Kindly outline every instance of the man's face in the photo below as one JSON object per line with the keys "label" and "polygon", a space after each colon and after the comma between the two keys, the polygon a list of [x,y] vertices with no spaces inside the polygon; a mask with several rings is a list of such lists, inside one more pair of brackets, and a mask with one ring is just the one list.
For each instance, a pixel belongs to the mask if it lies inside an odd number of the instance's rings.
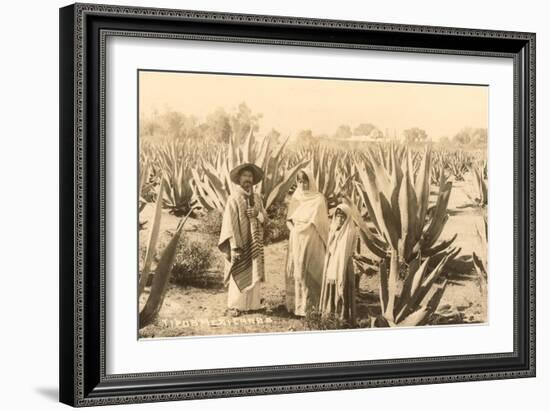
{"label": "man's face", "polygon": [[252,186],[253,182],[253,174],[251,171],[247,170],[243,170],[240,174],[239,179],[239,183],[241,187],[247,191],[249,191]]}

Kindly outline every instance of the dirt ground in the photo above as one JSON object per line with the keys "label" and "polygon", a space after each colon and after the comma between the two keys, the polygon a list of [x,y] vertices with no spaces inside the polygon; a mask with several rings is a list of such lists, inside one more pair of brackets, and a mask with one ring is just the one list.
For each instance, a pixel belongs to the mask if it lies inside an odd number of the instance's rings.
{"label": "dirt ground", "polygon": [[[140,338],[146,338],[222,334],[304,331],[308,329],[304,320],[288,313],[285,308],[285,298],[284,269],[287,250],[287,240],[265,246],[266,282],[261,284],[262,309],[235,317],[226,314],[226,304],[227,294],[222,283],[223,256],[214,246],[214,257],[206,274],[209,280],[206,286],[178,286],[170,284],[157,321],[140,330]],[[477,275],[469,259],[473,250],[484,257],[486,250],[482,250],[476,227],[482,220],[484,210],[473,207],[470,196],[471,176],[467,174],[466,181],[454,182],[449,205],[449,219],[440,238],[444,240],[458,234],[453,246],[462,248],[458,258],[464,262],[458,269],[451,269],[450,279],[436,314],[436,324],[482,323],[487,321],[486,295],[480,290],[477,280]],[[378,293],[378,276],[362,276],[359,286],[357,305],[359,324],[367,324],[369,315],[379,310]],[[184,236],[191,240],[215,244],[217,236],[200,232],[200,221],[190,218],[186,223]],[[163,210],[161,229],[161,242],[166,241],[175,230],[180,219]],[[143,221],[150,220],[153,207],[149,204],[139,217]],[[146,228],[140,232],[140,243],[144,246],[148,237],[147,223]],[[140,299],[140,308],[145,303],[149,291],[147,287]]]}

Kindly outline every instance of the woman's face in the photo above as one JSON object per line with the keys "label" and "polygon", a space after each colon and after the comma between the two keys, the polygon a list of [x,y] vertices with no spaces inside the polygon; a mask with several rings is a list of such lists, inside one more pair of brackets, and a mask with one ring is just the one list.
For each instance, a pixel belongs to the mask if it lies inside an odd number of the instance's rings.
{"label": "woman's face", "polygon": [[304,173],[298,173],[297,178],[297,183],[298,187],[305,191],[309,190],[309,181],[306,174]]}
{"label": "woman's face", "polygon": [[345,221],[346,217],[345,213],[338,209],[336,212],[335,216],[337,227],[337,229],[340,229],[343,225]]}

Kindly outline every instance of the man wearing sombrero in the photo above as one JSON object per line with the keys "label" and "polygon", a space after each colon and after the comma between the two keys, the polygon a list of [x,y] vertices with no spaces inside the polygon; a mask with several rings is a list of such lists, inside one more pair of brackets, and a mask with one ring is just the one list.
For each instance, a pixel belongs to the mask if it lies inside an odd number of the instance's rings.
{"label": "man wearing sombrero", "polygon": [[242,311],[256,310],[260,308],[260,287],[259,283],[264,281],[263,225],[267,218],[267,214],[263,206],[260,195],[254,192],[253,187],[263,179],[263,170],[253,163],[245,163],[234,168],[230,173],[231,180],[235,184],[226,204],[224,212],[218,247],[225,254],[226,260],[224,275],[224,283],[228,290],[228,308],[236,315]]}

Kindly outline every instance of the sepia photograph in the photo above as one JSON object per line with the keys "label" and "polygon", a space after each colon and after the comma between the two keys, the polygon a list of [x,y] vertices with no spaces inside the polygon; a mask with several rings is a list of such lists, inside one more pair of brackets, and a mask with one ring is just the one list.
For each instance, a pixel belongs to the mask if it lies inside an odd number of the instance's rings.
{"label": "sepia photograph", "polygon": [[457,84],[240,74],[138,70],[139,163],[138,176],[138,272],[137,318],[139,339],[263,333],[282,333],[400,327],[473,325],[488,323],[488,182],[487,153],[489,86],[482,84]]}

